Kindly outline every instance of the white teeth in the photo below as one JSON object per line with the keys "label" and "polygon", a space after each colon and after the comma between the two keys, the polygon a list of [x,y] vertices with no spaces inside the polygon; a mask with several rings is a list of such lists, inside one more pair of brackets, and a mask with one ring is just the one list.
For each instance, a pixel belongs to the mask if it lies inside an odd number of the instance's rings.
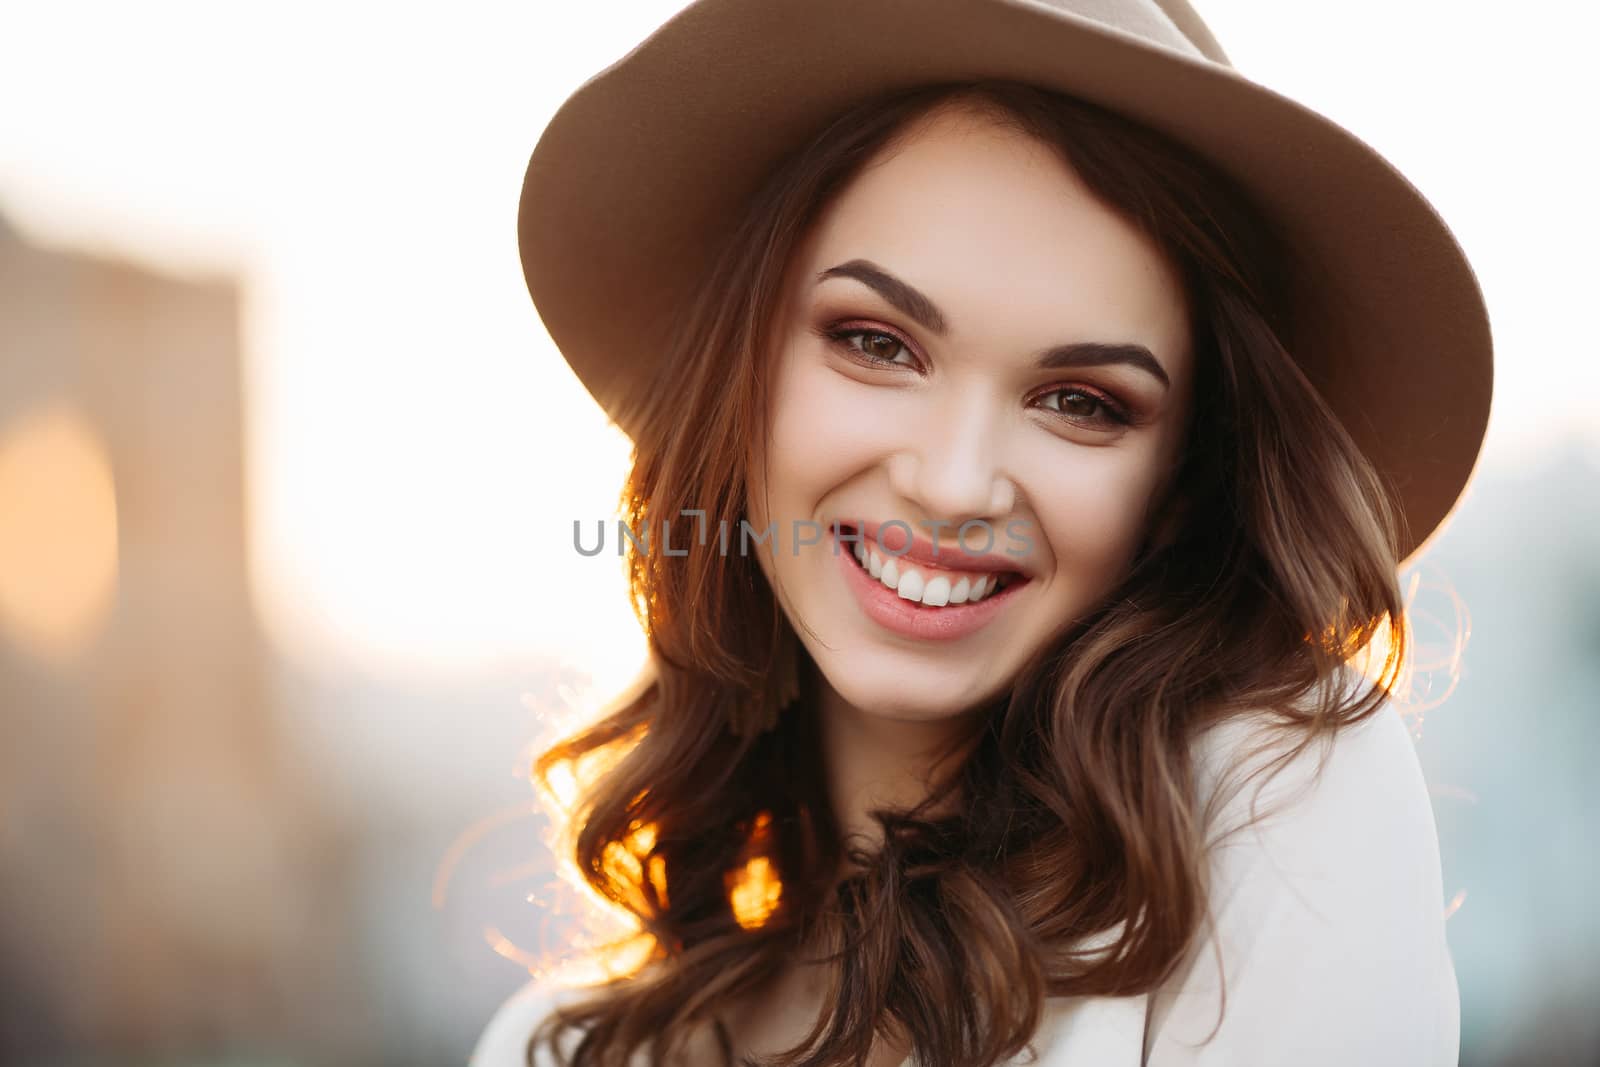
{"label": "white teeth", "polygon": [[964,576],[954,580],[943,574],[928,578],[921,572],[895,558],[884,559],[877,551],[857,543],[852,549],[856,559],[872,576],[903,599],[936,608],[978,602],[1006,586],[997,574],[979,574],[974,577]]}
{"label": "white teeth", "polygon": [[915,570],[909,569],[900,577],[897,587],[897,592],[900,597],[909,600],[921,602],[924,592],[924,581],[921,575]]}

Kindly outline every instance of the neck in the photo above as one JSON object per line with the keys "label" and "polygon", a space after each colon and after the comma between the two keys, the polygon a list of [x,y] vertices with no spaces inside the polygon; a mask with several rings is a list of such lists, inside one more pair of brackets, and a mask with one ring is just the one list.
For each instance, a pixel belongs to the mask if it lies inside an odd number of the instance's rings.
{"label": "neck", "polygon": [[[845,841],[875,850],[882,842],[881,826],[869,815],[872,808],[910,809],[929,797],[939,775],[953,773],[977,736],[974,716],[961,715],[937,719],[896,719],[856,708],[819,676],[816,687],[821,746],[830,801]],[[942,816],[956,810],[959,799],[951,793],[930,812]]]}

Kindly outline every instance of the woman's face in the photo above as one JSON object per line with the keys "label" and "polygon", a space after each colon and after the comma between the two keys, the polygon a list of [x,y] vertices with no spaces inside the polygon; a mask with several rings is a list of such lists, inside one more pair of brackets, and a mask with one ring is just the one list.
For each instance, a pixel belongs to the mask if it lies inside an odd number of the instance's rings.
{"label": "woman's face", "polygon": [[[1004,691],[1031,655],[1103,600],[1133,560],[1180,454],[1191,386],[1191,354],[1182,284],[1151,241],[1094,199],[1072,170],[1044,145],[969,112],[932,114],[840,194],[797,250],[773,336],[766,477],[754,470],[749,520],[755,532],[775,532],[757,553],[785,611],[828,683],[848,702],[869,713],[907,720],[955,716]],[[859,560],[852,534],[872,553]]]}

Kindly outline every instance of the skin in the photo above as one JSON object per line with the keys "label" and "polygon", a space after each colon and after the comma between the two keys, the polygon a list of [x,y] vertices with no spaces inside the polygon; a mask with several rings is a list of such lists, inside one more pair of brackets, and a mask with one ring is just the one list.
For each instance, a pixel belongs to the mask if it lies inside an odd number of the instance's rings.
{"label": "skin", "polygon": [[[872,805],[910,806],[926,795],[935,749],[971,731],[971,710],[1004,691],[1031,655],[1108,595],[1156,526],[1186,430],[1192,374],[1188,316],[1180,279],[1150,240],[1097,200],[1056,152],[978,112],[957,107],[927,115],[837,197],[795,252],[774,337],[766,471],[756,469],[749,513],[758,529],[776,520],[781,541],[760,555],[763,569],[821,676],[821,715],[831,797],[846,833],[875,839]],[[936,642],[897,635],[864,614],[828,541],[797,548],[788,537],[792,521],[831,522],[905,520],[926,537],[930,520],[948,522],[935,539],[960,563],[954,531],[963,521],[983,520],[996,531],[995,552],[1017,547],[1006,523],[1022,523],[1032,550],[1015,563],[1028,580],[986,626],[962,638]],[[798,1039],[816,1016],[823,977],[795,967],[761,994],[737,1020],[741,1043],[772,1050]],[[1045,348],[1080,341],[1142,344],[1170,383],[1122,363],[1041,370],[1035,360]],[[942,312],[944,332],[931,329],[858,278],[817,279],[822,271],[865,260],[916,288]],[[871,1067],[900,1067],[906,1047],[885,1041]],[[1117,423],[1096,393],[1122,404],[1132,423]],[[836,327],[873,331],[841,342],[821,336]]]}

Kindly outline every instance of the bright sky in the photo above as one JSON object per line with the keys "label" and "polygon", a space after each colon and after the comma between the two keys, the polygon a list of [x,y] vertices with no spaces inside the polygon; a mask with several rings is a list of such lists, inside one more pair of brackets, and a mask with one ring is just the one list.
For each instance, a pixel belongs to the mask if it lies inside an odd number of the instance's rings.
{"label": "bright sky", "polygon": [[[513,240],[516,196],[529,150],[565,94],[632,46],[682,4],[653,0],[400,5],[396,4],[7,4],[1,16],[7,47],[0,78],[0,209],[34,241],[105,251],[177,272],[232,271],[245,281],[252,574],[269,630],[288,654],[385,671],[466,671],[547,651],[613,685],[641,656],[614,556],[580,560],[571,549],[571,521],[610,515],[627,454],[545,337],[522,286]],[[1591,115],[1597,88],[1574,5],[1516,20],[1505,6],[1449,0],[1196,0],[1240,71],[1328,114],[1385,153],[1438,206],[1475,262],[1495,323],[1499,366],[1486,465],[1526,462],[1571,434],[1600,449],[1600,345],[1587,314],[1596,287]]]}

